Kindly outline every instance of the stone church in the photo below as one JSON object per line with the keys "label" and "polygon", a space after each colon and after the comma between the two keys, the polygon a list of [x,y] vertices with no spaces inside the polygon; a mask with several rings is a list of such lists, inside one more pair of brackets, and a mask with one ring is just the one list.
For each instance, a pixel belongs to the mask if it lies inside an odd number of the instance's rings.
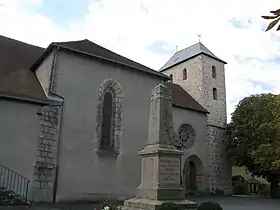
{"label": "stone church", "polygon": [[181,160],[181,181],[187,193],[213,193],[218,192],[230,193],[231,179],[231,167],[228,163],[225,151],[226,100],[225,81],[225,62],[217,57],[200,42],[175,53],[160,70],[156,71],[113,52],[87,40],[64,42],[53,42],[45,49],[5,37],[0,35],[0,185],[21,194],[15,185],[9,183],[5,170],[12,170],[28,180],[24,186],[29,200],[53,202],[72,200],[92,200],[108,198],[122,199],[134,196],[136,187],[140,184],[141,163],[138,153],[146,144],[148,137],[149,108],[152,89],[159,84],[165,84],[172,92],[174,132],[174,145],[185,152]]}

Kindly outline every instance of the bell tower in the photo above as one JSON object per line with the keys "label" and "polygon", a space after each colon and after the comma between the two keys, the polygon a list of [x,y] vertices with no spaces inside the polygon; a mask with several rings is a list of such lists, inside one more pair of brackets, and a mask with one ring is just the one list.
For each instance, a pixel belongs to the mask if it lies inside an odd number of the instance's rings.
{"label": "bell tower", "polygon": [[175,53],[165,65],[159,70],[163,73],[171,77],[172,77],[172,82],[178,84],[206,109],[210,112],[207,116],[206,121],[206,141],[207,147],[205,154],[209,161],[207,165],[208,183],[208,187],[211,193],[221,189],[225,193],[231,193],[231,166],[227,158],[226,149],[226,140],[225,130],[227,121],[226,100],[225,73],[225,64],[227,63],[216,56],[199,41],[198,43]]}

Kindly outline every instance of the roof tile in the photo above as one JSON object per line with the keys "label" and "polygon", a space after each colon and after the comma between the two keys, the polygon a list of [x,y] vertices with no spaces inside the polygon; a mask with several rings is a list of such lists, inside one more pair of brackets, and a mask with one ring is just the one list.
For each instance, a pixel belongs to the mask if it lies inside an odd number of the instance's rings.
{"label": "roof tile", "polygon": [[44,49],[39,47],[28,44],[15,40],[5,37],[0,35],[0,94],[17,97],[28,100],[37,101],[47,101],[47,98],[36,76],[33,72],[28,71],[28,68],[44,53]]}
{"label": "roof tile", "polygon": [[172,95],[172,104],[179,107],[196,111],[204,113],[210,113],[201,105],[190,95],[183,89],[180,85],[169,82],[165,82],[164,85],[168,87],[171,91]]}

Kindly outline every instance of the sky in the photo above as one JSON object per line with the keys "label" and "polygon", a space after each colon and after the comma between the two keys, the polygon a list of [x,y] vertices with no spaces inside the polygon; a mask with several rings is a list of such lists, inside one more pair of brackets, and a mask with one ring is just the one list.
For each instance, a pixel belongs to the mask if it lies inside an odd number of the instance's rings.
{"label": "sky", "polygon": [[228,119],[239,101],[245,97],[254,94],[271,92],[279,94],[280,90],[280,32],[271,31],[264,32],[268,22],[262,19],[260,15],[268,15],[269,11],[280,8],[278,0],[255,1],[251,0],[237,0],[233,1],[221,0],[198,0],[194,1],[186,0],[62,0],[0,0],[0,34],[12,38],[38,46],[46,47],[52,42],[88,39],[113,51],[156,70],[160,69],[176,51],[187,47],[198,42],[198,34],[201,34],[201,42],[217,56],[228,63],[226,67],[226,82]]}

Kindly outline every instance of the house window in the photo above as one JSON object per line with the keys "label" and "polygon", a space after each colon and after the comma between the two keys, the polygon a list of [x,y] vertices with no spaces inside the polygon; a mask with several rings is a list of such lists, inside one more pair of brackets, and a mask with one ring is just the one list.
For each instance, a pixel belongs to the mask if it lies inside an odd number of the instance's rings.
{"label": "house window", "polygon": [[173,75],[171,74],[169,75],[170,79],[170,82],[173,82]]}
{"label": "house window", "polygon": [[113,147],[112,135],[111,127],[112,129],[112,108],[113,98],[111,94],[112,93],[107,92],[104,96],[103,107],[102,114],[102,118],[101,137],[101,148],[103,149],[107,149]]}
{"label": "house window", "polygon": [[216,100],[217,100],[217,89],[215,88],[213,88],[213,99]]}
{"label": "house window", "polygon": [[214,66],[212,66],[212,77],[215,78],[216,78],[216,67]]}
{"label": "house window", "polygon": [[185,69],[183,69],[183,80],[186,80],[187,78],[187,70]]}

